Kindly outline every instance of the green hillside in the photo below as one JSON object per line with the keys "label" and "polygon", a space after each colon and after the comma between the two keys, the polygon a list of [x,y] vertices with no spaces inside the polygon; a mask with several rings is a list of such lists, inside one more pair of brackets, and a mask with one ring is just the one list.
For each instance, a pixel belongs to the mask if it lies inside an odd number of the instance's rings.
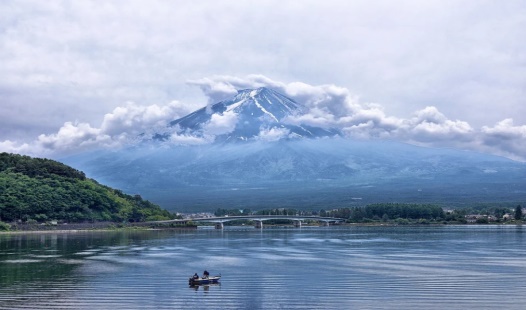
{"label": "green hillside", "polygon": [[171,219],[173,215],[150,202],[142,199],[139,195],[132,196],[100,184],[92,179],[86,178],[84,173],[56,161],[13,154],[0,153],[0,221],[9,222],[21,220],[25,222],[30,221],[43,222],[53,220],[72,222],[99,221],[130,222]]}

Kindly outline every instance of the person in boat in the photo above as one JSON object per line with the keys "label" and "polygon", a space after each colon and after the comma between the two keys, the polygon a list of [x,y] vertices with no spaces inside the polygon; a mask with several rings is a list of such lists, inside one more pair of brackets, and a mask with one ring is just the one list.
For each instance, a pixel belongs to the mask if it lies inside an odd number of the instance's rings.
{"label": "person in boat", "polygon": [[199,277],[197,273],[195,273],[192,278],[195,280],[199,279]]}
{"label": "person in boat", "polygon": [[203,273],[203,277],[204,279],[208,279],[209,277],[209,273],[206,269]]}

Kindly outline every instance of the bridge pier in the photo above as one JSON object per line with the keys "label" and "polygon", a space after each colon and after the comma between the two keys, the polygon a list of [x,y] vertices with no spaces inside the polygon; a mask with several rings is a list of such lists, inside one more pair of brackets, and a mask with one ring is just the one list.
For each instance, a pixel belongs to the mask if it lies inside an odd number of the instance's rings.
{"label": "bridge pier", "polygon": [[297,220],[295,221],[294,222],[294,226],[300,228],[301,228],[302,224],[301,220]]}
{"label": "bridge pier", "polygon": [[263,227],[263,221],[260,221],[256,220],[254,226],[256,228],[262,229]]}
{"label": "bridge pier", "polygon": [[319,224],[322,224],[319,226],[330,226],[329,222],[327,221],[323,221]]}
{"label": "bridge pier", "polygon": [[218,222],[215,224],[215,228],[218,229],[223,229],[224,227],[223,223],[222,222]]}

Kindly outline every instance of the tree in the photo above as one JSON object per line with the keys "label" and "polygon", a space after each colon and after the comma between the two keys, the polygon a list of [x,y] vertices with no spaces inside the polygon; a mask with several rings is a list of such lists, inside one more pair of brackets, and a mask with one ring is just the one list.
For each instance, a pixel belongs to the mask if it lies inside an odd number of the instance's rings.
{"label": "tree", "polygon": [[522,209],[520,205],[518,205],[515,209],[515,219],[517,220],[521,220],[522,218]]}

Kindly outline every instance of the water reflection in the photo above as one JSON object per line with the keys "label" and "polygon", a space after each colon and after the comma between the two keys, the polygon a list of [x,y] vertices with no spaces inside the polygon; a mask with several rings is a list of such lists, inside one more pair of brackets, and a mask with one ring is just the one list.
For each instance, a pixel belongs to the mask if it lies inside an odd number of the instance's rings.
{"label": "water reflection", "polygon": [[[189,285],[189,288],[194,289],[192,290],[197,291],[202,290],[203,292],[208,293],[210,289],[210,287],[214,287],[220,288],[221,284],[219,283],[216,283],[212,284],[194,285]],[[215,289],[217,288],[213,288]]]}
{"label": "water reflection", "polygon": [[[328,309],[369,308],[431,309],[492,308],[521,309],[526,299],[524,295],[526,272],[526,244],[522,227],[506,226],[446,226],[442,227],[359,227],[279,229],[228,228],[224,230],[109,232],[95,232],[74,234],[0,235],[0,309],[171,309],[197,306],[230,309]],[[199,269],[224,274],[222,284],[188,287],[188,276]]]}

